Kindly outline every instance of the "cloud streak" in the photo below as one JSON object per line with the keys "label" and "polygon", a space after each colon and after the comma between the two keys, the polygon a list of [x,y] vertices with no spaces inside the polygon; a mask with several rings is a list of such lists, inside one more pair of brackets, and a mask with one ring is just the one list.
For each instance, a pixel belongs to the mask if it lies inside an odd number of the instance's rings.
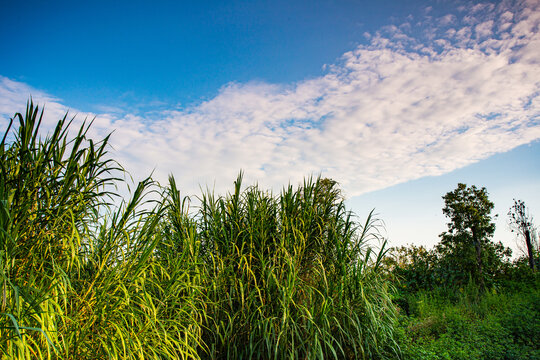
{"label": "cloud streak", "polygon": [[[92,134],[100,137],[114,129],[112,140],[116,157],[134,175],[144,177],[152,171],[159,180],[164,181],[168,173],[173,173],[187,193],[197,193],[199,185],[215,185],[217,192],[226,189],[241,168],[245,171],[248,182],[255,182],[278,189],[289,182],[296,183],[306,175],[321,173],[340,182],[349,197],[421,177],[439,175],[540,138],[540,7],[536,0],[462,7],[457,13],[434,16],[432,10],[420,19],[411,18],[399,26],[390,26],[368,35],[370,42],[347,53],[322,76],[292,84],[234,83],[225,85],[216,97],[185,109],[138,114],[123,113],[97,114]],[[60,100],[19,82],[0,77],[0,111],[3,121],[21,108],[31,92],[36,101],[45,102],[50,124],[67,110]],[[79,114],[79,119],[93,114]]]}

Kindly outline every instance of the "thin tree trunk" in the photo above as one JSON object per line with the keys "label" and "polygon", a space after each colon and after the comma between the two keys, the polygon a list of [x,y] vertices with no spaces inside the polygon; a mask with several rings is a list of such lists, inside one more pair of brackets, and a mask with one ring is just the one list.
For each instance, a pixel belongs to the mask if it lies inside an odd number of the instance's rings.
{"label": "thin tree trunk", "polygon": [[485,289],[484,277],[483,274],[482,253],[482,249],[480,240],[475,230],[476,229],[472,229],[473,240],[474,242],[476,252],[478,276],[478,278],[481,291]]}
{"label": "thin tree trunk", "polygon": [[531,235],[529,229],[526,229],[524,232],[526,243],[527,248],[528,252],[529,262],[530,268],[533,270],[535,270],[535,262],[532,245],[531,239]]}

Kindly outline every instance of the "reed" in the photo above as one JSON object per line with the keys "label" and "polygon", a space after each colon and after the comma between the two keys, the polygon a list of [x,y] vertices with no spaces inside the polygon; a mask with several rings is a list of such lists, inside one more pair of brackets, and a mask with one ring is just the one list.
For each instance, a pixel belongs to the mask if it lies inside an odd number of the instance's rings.
{"label": "reed", "polygon": [[149,178],[137,185],[130,198],[115,206],[111,205],[112,189],[122,181],[122,167],[107,156],[109,136],[97,143],[86,137],[90,125],[84,124],[70,137],[70,123],[65,116],[49,136],[42,138],[39,129],[43,113],[30,102],[25,115],[15,114],[0,145],[0,273],[1,279],[0,352],[3,358],[30,359],[232,359],[331,358],[370,359],[399,357],[399,349],[394,339],[396,311],[390,297],[393,290],[379,269],[385,245],[377,252],[369,244],[378,240],[379,223],[372,215],[361,225],[345,207],[337,183],[327,179],[308,179],[299,187],[287,186],[277,195],[254,186],[243,187],[241,172],[230,193],[219,197],[209,191],[200,194],[197,208],[190,208],[190,198],[181,196],[174,178],[164,188]]}

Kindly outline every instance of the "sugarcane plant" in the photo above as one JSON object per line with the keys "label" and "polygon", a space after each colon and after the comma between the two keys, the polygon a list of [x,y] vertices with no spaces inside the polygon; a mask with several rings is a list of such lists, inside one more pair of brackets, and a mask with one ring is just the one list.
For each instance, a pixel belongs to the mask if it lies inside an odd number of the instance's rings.
{"label": "sugarcane plant", "polygon": [[[74,120],[64,116],[46,137],[41,135],[43,113],[30,100],[25,115],[17,113],[9,123],[0,145],[0,357],[19,359],[221,359],[340,358],[371,359],[400,357],[394,336],[396,309],[391,300],[392,288],[382,275],[379,268],[385,249],[378,232],[381,223],[371,214],[362,224],[346,209],[337,183],[329,179],[309,178],[296,188],[290,185],[276,195],[255,185],[244,187],[240,173],[231,192],[221,197],[208,190],[198,197],[182,197],[173,175],[165,187],[148,178],[136,185],[127,199],[118,198],[115,191],[126,179],[124,169],[108,155],[110,135],[97,142],[88,137],[91,122],[84,122],[74,131]],[[382,246],[376,252],[371,244],[378,241]]]}

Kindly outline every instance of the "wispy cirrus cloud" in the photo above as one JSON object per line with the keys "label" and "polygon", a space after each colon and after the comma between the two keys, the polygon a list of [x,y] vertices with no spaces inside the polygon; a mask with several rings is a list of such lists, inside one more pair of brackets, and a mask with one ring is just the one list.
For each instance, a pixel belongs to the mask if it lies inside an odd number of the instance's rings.
{"label": "wispy cirrus cloud", "polygon": [[[113,112],[96,115],[93,133],[99,137],[114,129],[112,140],[116,156],[134,175],[145,176],[153,170],[156,178],[163,181],[172,172],[188,193],[196,193],[199,185],[215,185],[218,192],[227,187],[240,169],[244,169],[248,180],[277,188],[289,182],[295,183],[311,173],[332,177],[341,183],[349,197],[425,176],[439,175],[540,138],[540,7],[537,1],[503,2],[496,5],[490,3],[464,6],[454,13],[435,16],[431,10],[419,19],[410,18],[400,26],[389,26],[369,35],[370,43],[348,52],[322,76],[292,84],[234,83],[225,85],[216,97],[185,109],[136,114]],[[0,112],[5,117],[21,109],[31,92],[36,101],[47,103],[50,121],[62,115],[67,109],[58,99],[16,81],[0,77]]]}

